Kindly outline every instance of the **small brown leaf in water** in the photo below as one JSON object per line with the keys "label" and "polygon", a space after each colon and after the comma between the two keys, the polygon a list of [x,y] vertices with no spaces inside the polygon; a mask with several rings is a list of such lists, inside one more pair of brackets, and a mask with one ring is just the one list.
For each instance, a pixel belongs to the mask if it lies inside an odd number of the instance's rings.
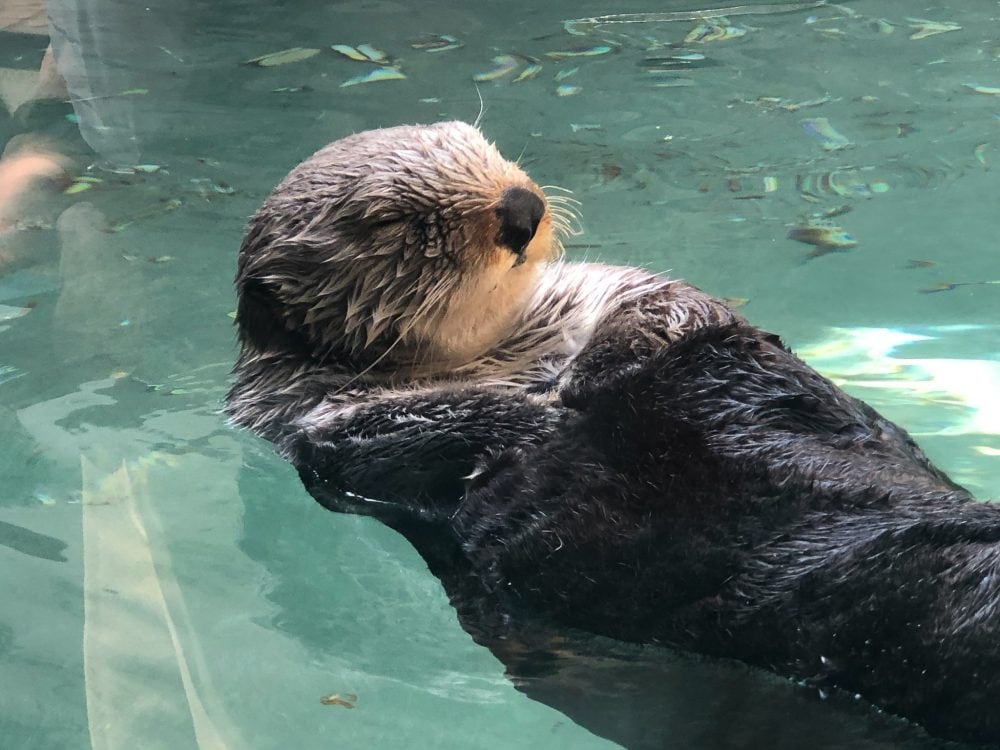
{"label": "small brown leaf in water", "polygon": [[321,697],[319,702],[323,705],[332,705],[339,706],[350,709],[354,708],[357,701],[357,695],[353,693],[335,693]]}

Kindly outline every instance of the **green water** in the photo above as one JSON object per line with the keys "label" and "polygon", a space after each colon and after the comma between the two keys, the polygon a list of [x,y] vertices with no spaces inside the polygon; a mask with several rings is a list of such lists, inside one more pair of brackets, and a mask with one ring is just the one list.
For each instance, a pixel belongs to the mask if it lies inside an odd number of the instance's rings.
{"label": "green water", "polygon": [[[244,222],[276,182],[297,162],[330,140],[369,127],[480,116],[483,131],[540,183],[568,188],[581,203],[583,234],[571,239],[570,256],[667,270],[721,296],[746,300],[742,311],[756,323],[780,333],[814,365],[912,431],[936,462],[984,499],[1000,497],[1000,285],[999,231],[1000,87],[1000,2],[980,0],[951,4],[863,1],[796,12],[731,14],[732,38],[682,44],[698,21],[575,26],[584,36],[569,36],[562,21],[600,14],[695,10],[681,2],[416,4],[385,0],[321,3],[51,1],[44,11],[20,0],[0,10],[0,135],[11,159],[24,143],[65,156],[70,174],[101,179],[76,193],[43,181],[0,206],[0,684],[0,745],[4,748],[613,748],[552,705],[527,698],[505,678],[501,664],[463,632],[437,582],[405,541],[372,521],[323,512],[267,445],[227,427],[218,413],[234,354],[232,274]],[[937,747],[941,744],[842,695],[823,700],[786,682],[740,668],[664,653],[649,656],[658,669],[637,681],[653,710],[610,704],[607,735],[678,748]],[[791,226],[845,206],[851,210],[829,219],[857,239],[856,248],[809,257],[814,247],[787,238]],[[406,79],[340,87],[366,67],[334,53],[328,45],[372,43],[396,60]],[[542,71],[524,80],[472,81],[510,52],[539,59]],[[31,100],[49,41],[67,93]],[[241,62],[295,46],[322,50],[308,59],[266,68]],[[851,146],[829,151],[801,123],[823,117]],[[463,46],[436,53],[412,48],[412,40],[452,34]],[[608,54],[552,59],[546,52],[604,46]],[[917,17],[961,27],[921,38]],[[335,692],[355,708],[319,702]],[[560,83],[580,90],[557,97]],[[662,61],[694,53],[705,59]]]}

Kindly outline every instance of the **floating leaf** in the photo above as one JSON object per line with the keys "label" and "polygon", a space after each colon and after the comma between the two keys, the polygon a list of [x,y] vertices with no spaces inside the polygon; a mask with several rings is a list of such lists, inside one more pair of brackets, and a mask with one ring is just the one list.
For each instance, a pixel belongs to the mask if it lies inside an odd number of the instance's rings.
{"label": "floating leaf", "polygon": [[536,77],[541,72],[543,65],[536,63],[529,63],[513,81],[515,83],[530,79]]}
{"label": "floating leaf", "polygon": [[605,55],[613,51],[614,47],[605,44],[588,47],[580,47],[563,50],[558,50],[545,53],[546,57],[556,60],[575,57],[589,57]]}
{"label": "floating leaf", "polygon": [[907,20],[915,31],[911,34],[910,39],[915,40],[923,39],[938,34],[961,30],[961,26],[952,22],[937,22],[923,19],[911,18],[907,18]]}
{"label": "floating leaf", "polygon": [[294,47],[247,60],[243,63],[257,65],[261,67],[269,67],[297,62],[308,59],[318,54],[320,50],[315,48],[310,48]]}
{"label": "floating leaf", "polygon": [[474,80],[478,82],[494,81],[510,74],[519,67],[520,61],[512,55],[501,55],[493,58],[494,67],[490,70],[474,75]]}
{"label": "floating leaf", "polygon": [[1000,87],[985,86],[980,84],[972,83],[962,83],[963,86],[976,93],[995,96],[1000,96]]}
{"label": "floating leaf", "polygon": [[974,149],[974,154],[977,160],[983,167],[987,166],[987,162],[985,152],[989,144],[987,143],[982,143],[977,145]]}
{"label": "floating leaf", "polygon": [[393,80],[401,80],[407,78],[398,68],[392,67],[378,67],[366,73],[358,75],[340,84],[340,87],[348,87],[366,83]]}
{"label": "floating leaf", "polygon": [[933,293],[953,290],[962,285],[963,284],[942,282],[927,288],[920,289],[919,293]]}
{"label": "floating leaf", "polygon": [[432,53],[437,53],[459,48],[464,46],[456,37],[449,35],[436,35],[412,42],[410,47]]}
{"label": "floating leaf", "polygon": [[359,50],[352,46],[348,45],[335,44],[330,46],[332,50],[353,60],[358,61],[370,61],[368,57]]}
{"label": "floating leaf", "polygon": [[386,53],[368,44],[358,45],[357,50],[364,55],[372,62],[383,64],[387,64],[389,59]]}
{"label": "floating leaf", "polygon": [[324,705],[329,705],[338,706],[350,709],[354,708],[357,701],[357,695],[352,693],[339,694],[335,693],[320,697],[320,703]]}
{"label": "floating leaf", "polygon": [[826,118],[813,118],[800,121],[802,128],[808,135],[818,141],[823,149],[828,151],[844,149],[853,145],[847,138],[837,131],[833,127]]}
{"label": "floating leaf", "polygon": [[383,52],[366,43],[355,47],[348,45],[336,44],[331,46],[332,50],[355,61],[366,62],[370,62],[378,64],[388,64],[389,60],[388,56]]}
{"label": "floating leaf", "polygon": [[720,23],[704,22],[700,23],[689,32],[684,39],[684,43],[703,43],[724,40],[741,37],[748,32],[747,28],[731,25],[721,22],[725,19],[719,19]]}
{"label": "floating leaf", "polygon": [[32,308],[30,307],[20,307],[5,305],[0,305],[0,321],[7,321],[22,317],[31,312]]}
{"label": "floating leaf", "polygon": [[83,192],[92,188],[95,183],[78,179],[66,188],[62,193],[69,195],[77,194]]}
{"label": "floating leaf", "polygon": [[858,244],[854,237],[840,227],[829,225],[816,225],[806,224],[792,227],[789,231],[788,238],[829,250],[835,250],[852,248]]}

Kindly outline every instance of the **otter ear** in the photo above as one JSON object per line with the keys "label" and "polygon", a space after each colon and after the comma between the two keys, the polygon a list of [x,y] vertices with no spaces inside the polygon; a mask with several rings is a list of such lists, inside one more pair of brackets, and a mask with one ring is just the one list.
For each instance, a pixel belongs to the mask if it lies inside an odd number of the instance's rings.
{"label": "otter ear", "polygon": [[278,348],[276,344],[280,343],[282,348],[286,348],[290,336],[278,312],[276,301],[264,282],[254,279],[241,280],[237,287],[238,299],[236,318],[239,340],[244,347],[249,346],[261,351]]}

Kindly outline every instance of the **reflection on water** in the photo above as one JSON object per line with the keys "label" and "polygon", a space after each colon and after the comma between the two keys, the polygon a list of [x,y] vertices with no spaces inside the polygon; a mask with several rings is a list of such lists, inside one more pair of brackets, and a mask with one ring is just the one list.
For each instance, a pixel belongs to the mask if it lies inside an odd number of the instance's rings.
{"label": "reflection on water", "polygon": [[[231,276],[244,220],[290,167],[321,145],[356,129],[446,118],[474,119],[539,181],[574,190],[587,231],[575,240],[570,255],[669,270],[739,304],[752,320],[783,335],[821,369],[915,433],[935,461],[984,498],[998,497],[995,324],[1000,310],[994,200],[1000,139],[998,4],[986,1],[918,9],[905,2],[750,4],[722,18],[699,18],[694,3],[456,5],[359,0],[334,4],[93,0],[9,0],[0,7],[0,411],[0,583],[13,605],[0,614],[0,731],[9,747],[569,747],[925,747],[939,744],[844,695],[826,700],[742,667],[617,646],[567,634],[526,634],[520,656],[493,644],[513,675],[463,631],[437,582],[403,540],[375,523],[326,513],[309,501],[293,473],[257,441],[229,430],[217,414],[233,356]],[[661,15],[563,24],[570,19],[655,11]],[[319,702],[333,693],[357,695],[353,708]]]}

